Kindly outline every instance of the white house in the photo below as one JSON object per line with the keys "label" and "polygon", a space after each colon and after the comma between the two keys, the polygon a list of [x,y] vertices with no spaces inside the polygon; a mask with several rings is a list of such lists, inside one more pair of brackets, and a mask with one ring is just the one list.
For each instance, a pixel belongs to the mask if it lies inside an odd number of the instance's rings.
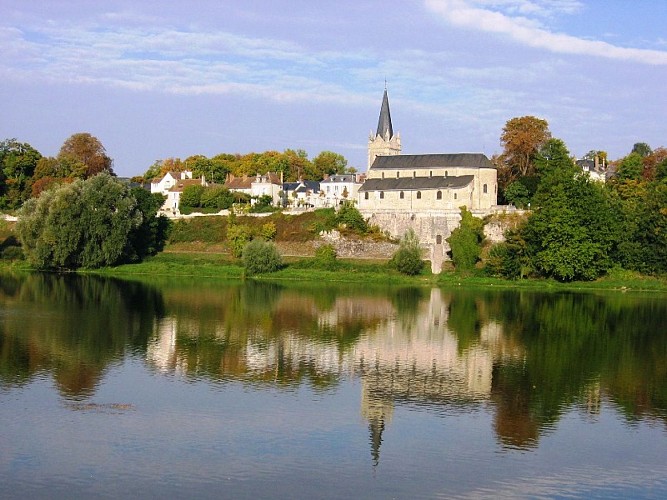
{"label": "white house", "polygon": [[363,182],[364,174],[333,174],[320,182],[320,189],[324,195],[322,205],[328,207],[335,207],[340,205],[347,201],[356,201],[357,199],[359,190]]}

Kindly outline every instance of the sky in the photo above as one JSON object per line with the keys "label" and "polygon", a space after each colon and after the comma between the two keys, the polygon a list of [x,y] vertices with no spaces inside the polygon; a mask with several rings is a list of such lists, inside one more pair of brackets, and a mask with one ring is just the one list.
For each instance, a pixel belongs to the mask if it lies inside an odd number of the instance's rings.
{"label": "sky", "polygon": [[119,176],[141,175],[159,158],[304,149],[311,159],[324,150],[342,154],[358,171],[366,171],[369,132],[376,130],[383,91],[388,90],[394,132],[400,133],[404,154],[481,152],[490,157],[503,150],[499,140],[504,125],[511,118],[530,115],[546,120],[553,136],[563,140],[573,156],[581,157],[592,149],[607,151],[611,160],[626,156],[636,142],[646,142],[653,148],[667,146],[667,0],[389,0],[383,1],[235,0],[58,0],[0,0],[0,140],[11,138],[28,143],[46,156],[56,156],[65,139],[78,132],[89,132],[102,142]]}

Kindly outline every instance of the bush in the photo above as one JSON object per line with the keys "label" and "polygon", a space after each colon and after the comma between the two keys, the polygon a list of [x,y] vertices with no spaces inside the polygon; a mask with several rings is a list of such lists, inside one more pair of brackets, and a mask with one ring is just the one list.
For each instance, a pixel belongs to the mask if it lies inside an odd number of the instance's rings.
{"label": "bush", "polygon": [[263,239],[267,241],[271,241],[275,239],[277,231],[276,226],[274,222],[267,222],[261,226],[259,232],[259,236]]}
{"label": "bush", "polygon": [[200,202],[202,208],[207,208],[219,210],[229,209],[232,205],[234,201],[234,197],[230,190],[222,186],[213,186],[204,189],[201,195]]}
{"label": "bush", "polygon": [[242,256],[244,248],[248,242],[250,242],[252,238],[252,231],[250,227],[246,225],[238,225],[236,224],[228,227],[227,234],[228,245],[233,256],[238,258]]}
{"label": "bush", "polygon": [[246,244],[242,251],[243,263],[247,275],[254,275],[274,272],[279,270],[282,266],[282,259],[275,245],[272,243],[257,239]]}
{"label": "bush", "polygon": [[423,269],[424,263],[421,257],[422,251],[417,237],[413,229],[409,229],[401,240],[399,245],[399,249],[395,252],[390,261],[390,265],[401,273],[412,276],[420,273]]}
{"label": "bush", "polygon": [[334,270],[338,267],[337,254],[336,250],[334,246],[330,244],[326,244],[317,248],[315,252],[315,263],[317,267],[322,269],[329,270]]}
{"label": "bush", "polygon": [[450,236],[447,240],[451,249],[452,260],[457,270],[462,271],[471,271],[479,259],[481,252],[481,245],[484,237],[483,232],[484,223],[481,219],[474,217],[465,207],[461,207],[461,221],[459,227],[453,230]]}
{"label": "bush", "polygon": [[199,184],[186,186],[182,191],[179,203],[179,207],[187,207],[196,208],[201,206],[201,201],[205,188]]}
{"label": "bush", "polygon": [[367,223],[359,211],[352,204],[346,203],[338,211],[336,215],[336,221],[338,225],[361,234],[365,234],[368,229]]}

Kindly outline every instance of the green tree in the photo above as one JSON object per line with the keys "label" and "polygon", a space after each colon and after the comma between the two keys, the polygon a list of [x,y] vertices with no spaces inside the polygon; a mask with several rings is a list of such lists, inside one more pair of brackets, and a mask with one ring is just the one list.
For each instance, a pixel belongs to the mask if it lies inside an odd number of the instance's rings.
{"label": "green tree", "polygon": [[344,203],[340,208],[336,214],[336,223],[341,227],[364,235],[368,230],[368,224],[359,211],[350,203]]}
{"label": "green tree", "polygon": [[40,269],[63,269],[92,268],[117,264],[126,260],[129,255],[138,258],[139,250],[130,248],[134,232],[142,227],[143,215],[127,186],[107,173],[103,173],[84,181],[80,180],[43,192],[39,198],[28,200],[20,212],[17,231],[25,253],[30,262]]}
{"label": "green tree", "polygon": [[228,227],[227,232],[227,239],[230,250],[233,256],[238,258],[243,256],[243,250],[247,243],[252,240],[252,231],[249,226],[240,224],[233,224]]}
{"label": "green tree", "polygon": [[582,175],[562,176],[557,183],[550,182],[540,188],[540,208],[532,213],[527,222],[523,233],[535,268],[542,274],[563,281],[595,279],[610,269],[613,265],[612,256],[619,237],[620,223],[620,216],[617,205],[613,202],[604,187]]}
{"label": "green tree", "polygon": [[231,208],[234,202],[234,198],[230,190],[221,185],[216,185],[205,188],[201,193],[200,200],[200,205],[204,208],[210,208],[222,210]]}
{"label": "green tree", "polygon": [[424,267],[424,263],[422,259],[422,250],[418,239],[413,229],[411,227],[401,239],[398,250],[393,255],[390,261],[390,266],[394,268],[403,274],[410,275],[416,275],[420,273]]}
{"label": "green tree", "polygon": [[197,208],[202,206],[202,197],[206,188],[200,184],[193,184],[185,186],[181,194],[179,204],[179,208],[184,209],[193,208]]}
{"label": "green tree", "polygon": [[638,180],[642,178],[643,170],[644,169],[642,156],[638,152],[633,152],[622,159],[618,167],[617,174],[617,178],[622,181],[625,180]]}
{"label": "green tree", "polygon": [[111,158],[107,156],[106,151],[100,140],[89,133],[76,133],[67,139],[63,144],[58,155],[59,160],[72,163],[75,162],[83,166],[83,168],[72,169],[77,172],[76,177],[89,178],[103,172],[107,172],[113,174],[112,166],[113,162]]}
{"label": "green tree", "polygon": [[322,179],[325,175],[342,174],[346,172],[347,165],[347,161],[343,155],[329,151],[323,151],[312,160],[313,168],[313,178],[317,180]]}
{"label": "green tree", "polygon": [[141,214],[142,218],[141,224],[130,234],[124,260],[128,262],[135,262],[143,260],[146,256],[152,256],[163,250],[168,238],[171,229],[172,223],[165,215],[156,216],[166,198],[158,193],[151,193],[140,187],[130,189],[130,195],[134,197],[137,203],[137,208]]}
{"label": "green tree", "polygon": [[247,275],[254,275],[274,272],[279,270],[282,266],[282,259],[276,247],[273,243],[267,242],[260,239],[256,239],[246,244],[243,249],[242,255],[244,267]]}
{"label": "green tree", "polygon": [[31,183],[37,164],[42,158],[41,154],[27,143],[21,143],[14,139],[8,139],[0,142],[0,207],[13,209],[18,207],[31,196]]}
{"label": "green tree", "polygon": [[336,250],[334,246],[330,244],[326,244],[318,247],[315,252],[315,262],[317,265],[319,267],[326,270],[335,270],[338,266],[337,254]]}
{"label": "green tree", "polygon": [[647,143],[641,142],[634,144],[631,153],[635,153],[639,155],[639,156],[643,158],[648,156],[652,154],[652,149]]}
{"label": "green tree", "polygon": [[483,228],[485,223],[480,219],[473,216],[464,205],[461,209],[461,221],[458,227],[454,229],[447,240],[451,249],[452,260],[457,270],[462,271],[469,271],[473,270],[476,263],[479,259],[484,238]]}
{"label": "green tree", "polygon": [[527,208],[531,200],[530,192],[523,183],[518,180],[509,184],[505,190],[505,200],[509,203],[521,209]]}

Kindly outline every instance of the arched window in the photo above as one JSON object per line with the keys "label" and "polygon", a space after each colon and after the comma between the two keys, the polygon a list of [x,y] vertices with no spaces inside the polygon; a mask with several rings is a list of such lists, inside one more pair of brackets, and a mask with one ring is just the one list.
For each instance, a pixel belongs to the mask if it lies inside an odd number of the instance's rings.
{"label": "arched window", "polygon": [[405,192],[401,191],[399,197],[401,198],[399,199],[404,199],[404,193]]}
{"label": "arched window", "polygon": [[448,175],[448,171],[445,171],[445,177],[449,176]]}
{"label": "arched window", "polygon": [[483,193],[486,194],[488,190],[487,185],[488,184],[484,184],[483,187]]}
{"label": "arched window", "polygon": [[382,190],[380,193],[380,199],[384,199],[384,193]]}
{"label": "arched window", "polygon": [[386,173],[382,172],[381,177],[383,180],[385,178],[385,174]]}
{"label": "arched window", "polygon": [[397,170],[396,174],[396,178],[399,178],[400,176],[400,174]]}
{"label": "arched window", "polygon": [[454,199],[457,199],[457,193],[454,193]]}
{"label": "arched window", "polygon": [[437,200],[441,200],[442,198],[442,193],[441,191],[437,191],[437,195],[436,196]]}
{"label": "arched window", "polygon": [[431,171],[429,171],[429,177],[432,177],[433,176],[433,172]]}
{"label": "arched window", "polygon": [[413,171],[413,178],[416,178],[416,171]]}
{"label": "arched window", "polygon": [[369,194],[370,193],[366,192],[364,194],[364,199],[368,200],[369,198]]}
{"label": "arched window", "polygon": [[419,190],[416,194],[416,198],[419,199],[421,199],[421,193]]}

